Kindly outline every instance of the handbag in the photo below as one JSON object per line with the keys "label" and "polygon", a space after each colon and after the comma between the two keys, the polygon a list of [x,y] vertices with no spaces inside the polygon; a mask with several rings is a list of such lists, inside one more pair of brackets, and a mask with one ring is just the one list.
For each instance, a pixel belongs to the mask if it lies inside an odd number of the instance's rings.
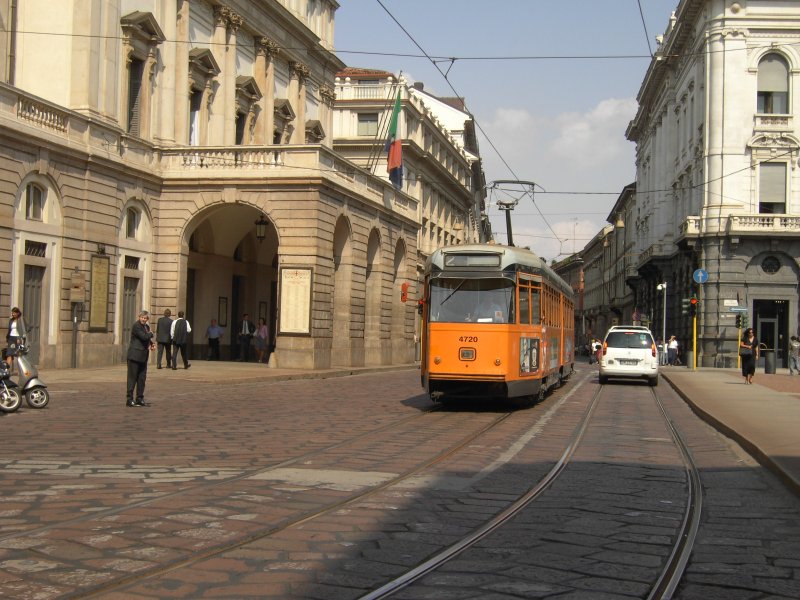
{"label": "handbag", "polygon": [[739,356],[744,357],[748,357],[752,355],[752,349],[750,348],[740,347],[739,352]]}

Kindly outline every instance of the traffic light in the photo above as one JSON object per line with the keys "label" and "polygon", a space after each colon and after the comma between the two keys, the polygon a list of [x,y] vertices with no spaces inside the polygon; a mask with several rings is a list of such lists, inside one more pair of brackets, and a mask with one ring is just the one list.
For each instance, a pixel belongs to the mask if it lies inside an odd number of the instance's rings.
{"label": "traffic light", "polygon": [[737,314],[736,317],[736,323],[735,321],[736,328],[741,329],[742,325],[742,316],[739,314]]}
{"label": "traffic light", "polygon": [[697,310],[699,303],[696,297],[692,297],[690,300],[689,309],[690,316],[695,317],[697,312]]}
{"label": "traffic light", "polygon": [[747,328],[748,326],[748,315],[746,314],[742,314],[741,317],[741,323],[743,328]]}
{"label": "traffic light", "polygon": [[690,306],[690,299],[688,298],[683,298],[681,301],[681,314],[683,315],[687,315],[689,314]]}

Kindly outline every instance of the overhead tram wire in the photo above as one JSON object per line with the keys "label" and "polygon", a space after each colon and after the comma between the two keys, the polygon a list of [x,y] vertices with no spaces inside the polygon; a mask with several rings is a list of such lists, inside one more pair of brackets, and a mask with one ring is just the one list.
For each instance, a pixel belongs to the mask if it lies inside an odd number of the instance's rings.
{"label": "overhead tram wire", "polygon": [[[477,119],[468,109],[466,101],[462,95],[456,90],[450,81],[447,74],[442,71],[438,64],[422,47],[416,40],[386,7],[381,0],[375,0],[381,7],[406,35],[412,42],[425,56],[442,76],[451,90],[457,98],[461,98],[463,104],[466,112],[472,116],[473,121],[493,150],[504,165],[517,180],[521,180],[497,148]],[[531,193],[532,203],[539,213],[544,222],[556,238],[560,239],[533,199],[533,193]],[[445,60],[450,60],[452,65],[448,68],[448,72],[458,58],[449,57]]]}
{"label": "overhead tram wire", "polygon": [[641,4],[641,0],[637,0],[638,7],[641,20],[649,52],[651,59],[653,56],[652,48],[651,46],[649,34],[647,29],[642,7]]}

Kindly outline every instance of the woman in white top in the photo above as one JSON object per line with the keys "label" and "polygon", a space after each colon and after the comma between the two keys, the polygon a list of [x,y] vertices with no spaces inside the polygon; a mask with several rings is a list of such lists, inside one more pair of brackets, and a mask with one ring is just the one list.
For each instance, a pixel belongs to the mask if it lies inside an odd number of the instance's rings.
{"label": "woman in white top", "polygon": [[17,306],[11,309],[11,316],[8,327],[8,331],[6,337],[7,343],[7,347],[5,359],[10,368],[12,366],[13,358],[16,354],[18,345],[24,344],[27,333],[26,326],[21,311]]}

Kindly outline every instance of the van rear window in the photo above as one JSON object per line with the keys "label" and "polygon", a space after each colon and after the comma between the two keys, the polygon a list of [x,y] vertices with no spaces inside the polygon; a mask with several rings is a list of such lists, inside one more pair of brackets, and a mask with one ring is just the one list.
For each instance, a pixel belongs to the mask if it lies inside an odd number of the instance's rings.
{"label": "van rear window", "polygon": [[651,337],[648,333],[634,332],[615,331],[608,334],[606,341],[608,347],[617,348],[650,348],[652,343]]}

